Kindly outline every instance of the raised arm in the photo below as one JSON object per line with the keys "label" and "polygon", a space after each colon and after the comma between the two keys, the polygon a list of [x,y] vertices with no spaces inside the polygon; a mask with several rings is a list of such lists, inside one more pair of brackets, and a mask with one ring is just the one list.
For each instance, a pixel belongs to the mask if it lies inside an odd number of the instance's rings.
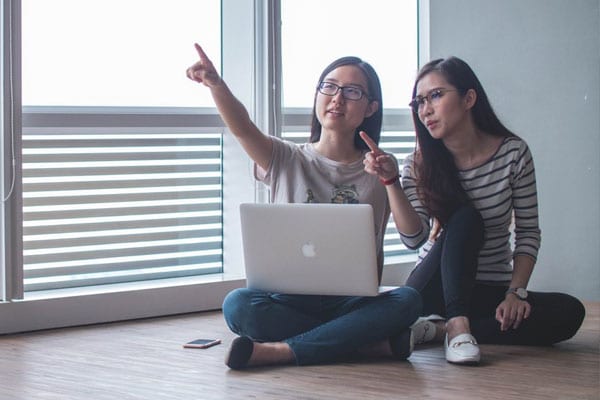
{"label": "raised arm", "polygon": [[243,105],[232,93],[221,77],[220,77],[213,64],[199,45],[195,43],[195,47],[199,56],[199,60],[185,71],[189,79],[203,84],[209,88],[219,113],[227,126],[235,136],[251,159],[264,170],[268,168],[271,160],[272,152],[272,144],[271,139],[260,131],[252,121],[247,111]]}

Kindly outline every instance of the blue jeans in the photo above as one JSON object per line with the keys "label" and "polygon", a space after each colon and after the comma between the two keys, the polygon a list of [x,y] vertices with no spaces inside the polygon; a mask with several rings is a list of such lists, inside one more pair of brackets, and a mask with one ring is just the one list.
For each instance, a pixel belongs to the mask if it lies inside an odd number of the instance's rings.
{"label": "blue jeans", "polygon": [[237,289],[229,293],[224,300],[223,307],[224,318],[230,329],[236,334],[250,337],[253,341],[266,342],[285,341],[290,347],[295,355],[297,365],[318,364],[331,362],[346,356],[352,355],[361,347],[381,341],[399,334],[409,327],[420,316],[422,305],[419,293],[410,287],[402,287],[375,297],[292,295],[270,293],[244,288]]}

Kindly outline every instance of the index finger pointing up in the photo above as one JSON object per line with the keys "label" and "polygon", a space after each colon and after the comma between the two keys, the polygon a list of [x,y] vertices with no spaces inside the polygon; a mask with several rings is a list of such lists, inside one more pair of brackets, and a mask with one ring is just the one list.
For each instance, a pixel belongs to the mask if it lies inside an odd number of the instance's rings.
{"label": "index finger pointing up", "polygon": [[364,142],[365,142],[371,151],[377,154],[381,153],[381,151],[376,143],[368,136],[366,132],[362,131],[359,132],[359,133]]}
{"label": "index finger pointing up", "polygon": [[206,62],[204,61],[209,61],[208,57],[199,44],[195,43],[194,45],[199,56],[201,61]]}

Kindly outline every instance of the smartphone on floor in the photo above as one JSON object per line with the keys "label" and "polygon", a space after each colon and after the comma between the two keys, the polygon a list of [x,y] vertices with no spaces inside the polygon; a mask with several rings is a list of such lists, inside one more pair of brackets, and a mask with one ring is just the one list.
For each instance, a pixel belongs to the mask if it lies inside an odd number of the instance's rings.
{"label": "smartphone on floor", "polygon": [[195,348],[204,349],[217,345],[221,343],[221,339],[197,339],[192,341],[191,341],[183,345],[184,348]]}

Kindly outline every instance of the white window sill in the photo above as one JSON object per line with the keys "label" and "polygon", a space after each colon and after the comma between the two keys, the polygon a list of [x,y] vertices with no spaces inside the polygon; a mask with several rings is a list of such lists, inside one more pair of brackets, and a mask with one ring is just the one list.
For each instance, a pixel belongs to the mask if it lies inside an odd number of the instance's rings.
{"label": "white window sill", "polygon": [[60,289],[36,291],[25,293],[23,301],[30,301],[71,297],[76,297],[93,295],[110,294],[126,292],[194,286],[196,287],[204,285],[230,281],[244,280],[243,276],[230,277],[222,273],[204,275],[142,281],[82,287]]}
{"label": "white window sill", "polygon": [[100,323],[205,311],[220,309],[224,298],[232,289],[245,286],[245,280],[239,277],[227,279],[221,274],[213,274],[205,277],[189,278],[177,278],[168,283],[164,281],[145,282],[85,288],[56,290],[28,294],[25,299],[0,303],[0,334],[4,334]]}

